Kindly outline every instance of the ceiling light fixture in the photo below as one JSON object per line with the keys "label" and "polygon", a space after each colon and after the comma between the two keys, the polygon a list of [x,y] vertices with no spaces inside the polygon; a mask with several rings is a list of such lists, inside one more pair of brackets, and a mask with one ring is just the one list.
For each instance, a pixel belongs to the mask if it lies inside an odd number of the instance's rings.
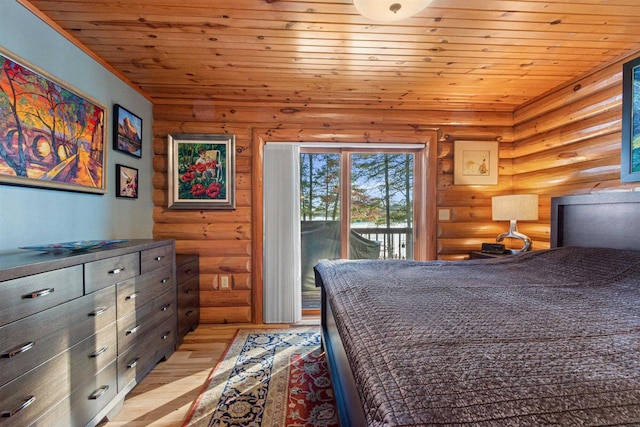
{"label": "ceiling light fixture", "polygon": [[358,12],[365,17],[375,21],[386,22],[398,21],[413,16],[421,11],[430,4],[433,0],[353,0],[354,5]]}

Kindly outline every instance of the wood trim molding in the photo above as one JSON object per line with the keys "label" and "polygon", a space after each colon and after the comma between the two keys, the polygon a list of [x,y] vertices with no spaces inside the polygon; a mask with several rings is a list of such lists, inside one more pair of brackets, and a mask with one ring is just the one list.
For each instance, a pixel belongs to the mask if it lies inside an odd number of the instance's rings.
{"label": "wood trim molding", "polygon": [[263,198],[264,192],[263,173],[264,175],[264,146],[266,142],[262,135],[258,133],[255,129],[251,129],[252,147],[252,265],[251,269],[252,295],[252,323],[259,324],[263,324],[263,264],[264,202]]}

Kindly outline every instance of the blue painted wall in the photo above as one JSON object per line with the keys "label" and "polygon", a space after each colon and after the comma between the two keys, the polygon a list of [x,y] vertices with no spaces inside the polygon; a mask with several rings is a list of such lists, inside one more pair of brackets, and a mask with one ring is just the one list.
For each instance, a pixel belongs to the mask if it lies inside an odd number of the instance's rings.
{"label": "blue painted wall", "polygon": [[[0,183],[0,252],[10,251],[22,246],[76,240],[130,238],[151,238],[153,226],[152,177],[152,103],[86,54],[14,0],[1,0],[0,27],[0,47],[4,54],[46,73],[62,82],[68,87],[85,94],[106,106],[108,110],[108,137],[105,144],[108,148],[106,167],[107,179],[107,193],[102,195],[13,186]],[[114,103],[120,104],[143,119],[143,146],[141,159],[112,150],[112,107]],[[116,163],[139,169],[139,199],[120,199],[115,197],[115,167]]]}

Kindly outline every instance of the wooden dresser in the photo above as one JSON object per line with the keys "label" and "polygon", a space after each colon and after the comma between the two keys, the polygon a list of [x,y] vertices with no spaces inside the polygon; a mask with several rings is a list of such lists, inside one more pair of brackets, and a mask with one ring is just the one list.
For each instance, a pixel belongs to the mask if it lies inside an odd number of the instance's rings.
{"label": "wooden dresser", "polygon": [[169,357],[176,347],[177,331],[177,304],[174,241],[130,240],[100,249],[77,253],[45,253],[21,251],[0,256],[0,426],[94,426],[105,417],[119,410],[126,394],[161,360]]}
{"label": "wooden dresser", "polygon": [[185,335],[189,332],[195,330],[199,323],[199,308],[200,304],[199,297],[199,256],[196,254],[178,254],[176,258],[178,305],[178,345],[180,345]]}

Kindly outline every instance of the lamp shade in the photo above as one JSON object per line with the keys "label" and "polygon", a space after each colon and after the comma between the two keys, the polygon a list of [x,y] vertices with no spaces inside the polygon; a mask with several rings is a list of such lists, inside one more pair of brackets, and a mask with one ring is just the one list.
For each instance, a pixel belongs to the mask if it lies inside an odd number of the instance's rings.
{"label": "lamp shade", "polygon": [[353,0],[354,5],[360,14],[374,21],[387,22],[397,21],[408,18],[418,13],[430,4],[433,0]]}
{"label": "lamp shade", "polygon": [[527,220],[538,220],[538,195],[532,194],[526,194],[524,195],[509,195],[492,197],[492,218],[494,221]]}

